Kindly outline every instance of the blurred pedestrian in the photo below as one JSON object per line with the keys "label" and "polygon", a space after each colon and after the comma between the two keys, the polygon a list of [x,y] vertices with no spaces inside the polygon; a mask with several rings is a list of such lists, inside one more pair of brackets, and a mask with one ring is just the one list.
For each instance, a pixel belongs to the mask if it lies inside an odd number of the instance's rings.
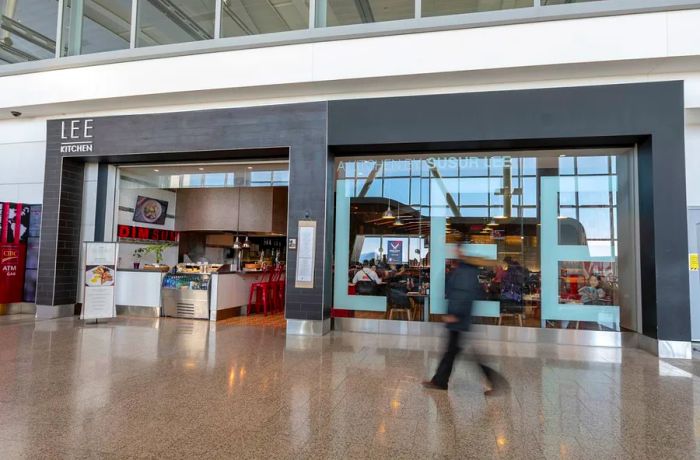
{"label": "blurred pedestrian", "polygon": [[[449,381],[457,355],[462,351],[462,334],[470,329],[472,318],[472,301],[483,299],[485,292],[479,282],[479,264],[484,260],[468,256],[465,249],[461,248],[459,254],[459,262],[446,281],[446,291],[448,302],[448,313],[444,318],[448,332],[448,337],[446,350],[434,376],[430,381],[423,382],[423,386],[430,389],[447,390]],[[479,363],[478,368],[481,375],[480,380],[485,394],[489,394],[493,390],[493,386],[485,371],[485,366]]]}

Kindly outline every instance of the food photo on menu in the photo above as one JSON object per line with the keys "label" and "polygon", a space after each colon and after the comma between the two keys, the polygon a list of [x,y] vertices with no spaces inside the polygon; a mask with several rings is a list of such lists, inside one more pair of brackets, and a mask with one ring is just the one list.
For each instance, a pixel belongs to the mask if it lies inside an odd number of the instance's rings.
{"label": "food photo on menu", "polygon": [[167,213],[168,205],[167,201],[142,196],[138,196],[137,199],[134,211],[133,221],[151,224],[164,225]]}
{"label": "food photo on menu", "polygon": [[115,278],[113,268],[102,265],[98,266],[88,266],[85,275],[85,284],[90,287],[113,286]]}

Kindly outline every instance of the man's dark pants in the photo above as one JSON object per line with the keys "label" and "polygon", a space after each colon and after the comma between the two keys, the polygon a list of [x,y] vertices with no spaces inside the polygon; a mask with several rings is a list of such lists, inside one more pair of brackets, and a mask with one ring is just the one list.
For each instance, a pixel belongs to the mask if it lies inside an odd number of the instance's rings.
{"label": "man's dark pants", "polygon": [[461,331],[453,330],[449,330],[448,346],[446,351],[432,380],[434,384],[445,387],[447,386],[453,369],[455,359],[461,350],[460,344],[462,335]]}

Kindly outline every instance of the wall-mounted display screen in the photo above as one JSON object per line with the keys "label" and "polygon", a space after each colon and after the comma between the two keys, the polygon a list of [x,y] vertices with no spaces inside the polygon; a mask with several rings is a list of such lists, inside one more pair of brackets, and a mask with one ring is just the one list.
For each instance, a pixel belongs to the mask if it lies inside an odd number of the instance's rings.
{"label": "wall-mounted display screen", "polygon": [[134,211],[133,221],[138,222],[160,225],[164,225],[167,213],[168,205],[167,201],[142,196],[138,196]]}

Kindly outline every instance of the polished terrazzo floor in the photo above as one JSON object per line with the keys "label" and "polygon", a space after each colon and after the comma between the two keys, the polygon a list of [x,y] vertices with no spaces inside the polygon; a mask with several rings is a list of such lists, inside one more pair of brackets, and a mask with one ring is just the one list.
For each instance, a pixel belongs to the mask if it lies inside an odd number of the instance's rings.
{"label": "polished terrazzo floor", "polygon": [[700,366],[694,361],[661,361],[643,351],[505,343],[476,343],[487,363],[504,377],[495,396],[483,397],[473,367],[465,360],[460,361],[448,393],[423,390],[420,383],[438,363],[440,343],[438,339],[335,332],[323,338],[286,337],[283,329],[171,319],[120,319],[94,326],[70,318],[38,322],[0,321],[0,459],[27,458],[295,458],[475,458],[586,458],[683,459],[700,457]]}

